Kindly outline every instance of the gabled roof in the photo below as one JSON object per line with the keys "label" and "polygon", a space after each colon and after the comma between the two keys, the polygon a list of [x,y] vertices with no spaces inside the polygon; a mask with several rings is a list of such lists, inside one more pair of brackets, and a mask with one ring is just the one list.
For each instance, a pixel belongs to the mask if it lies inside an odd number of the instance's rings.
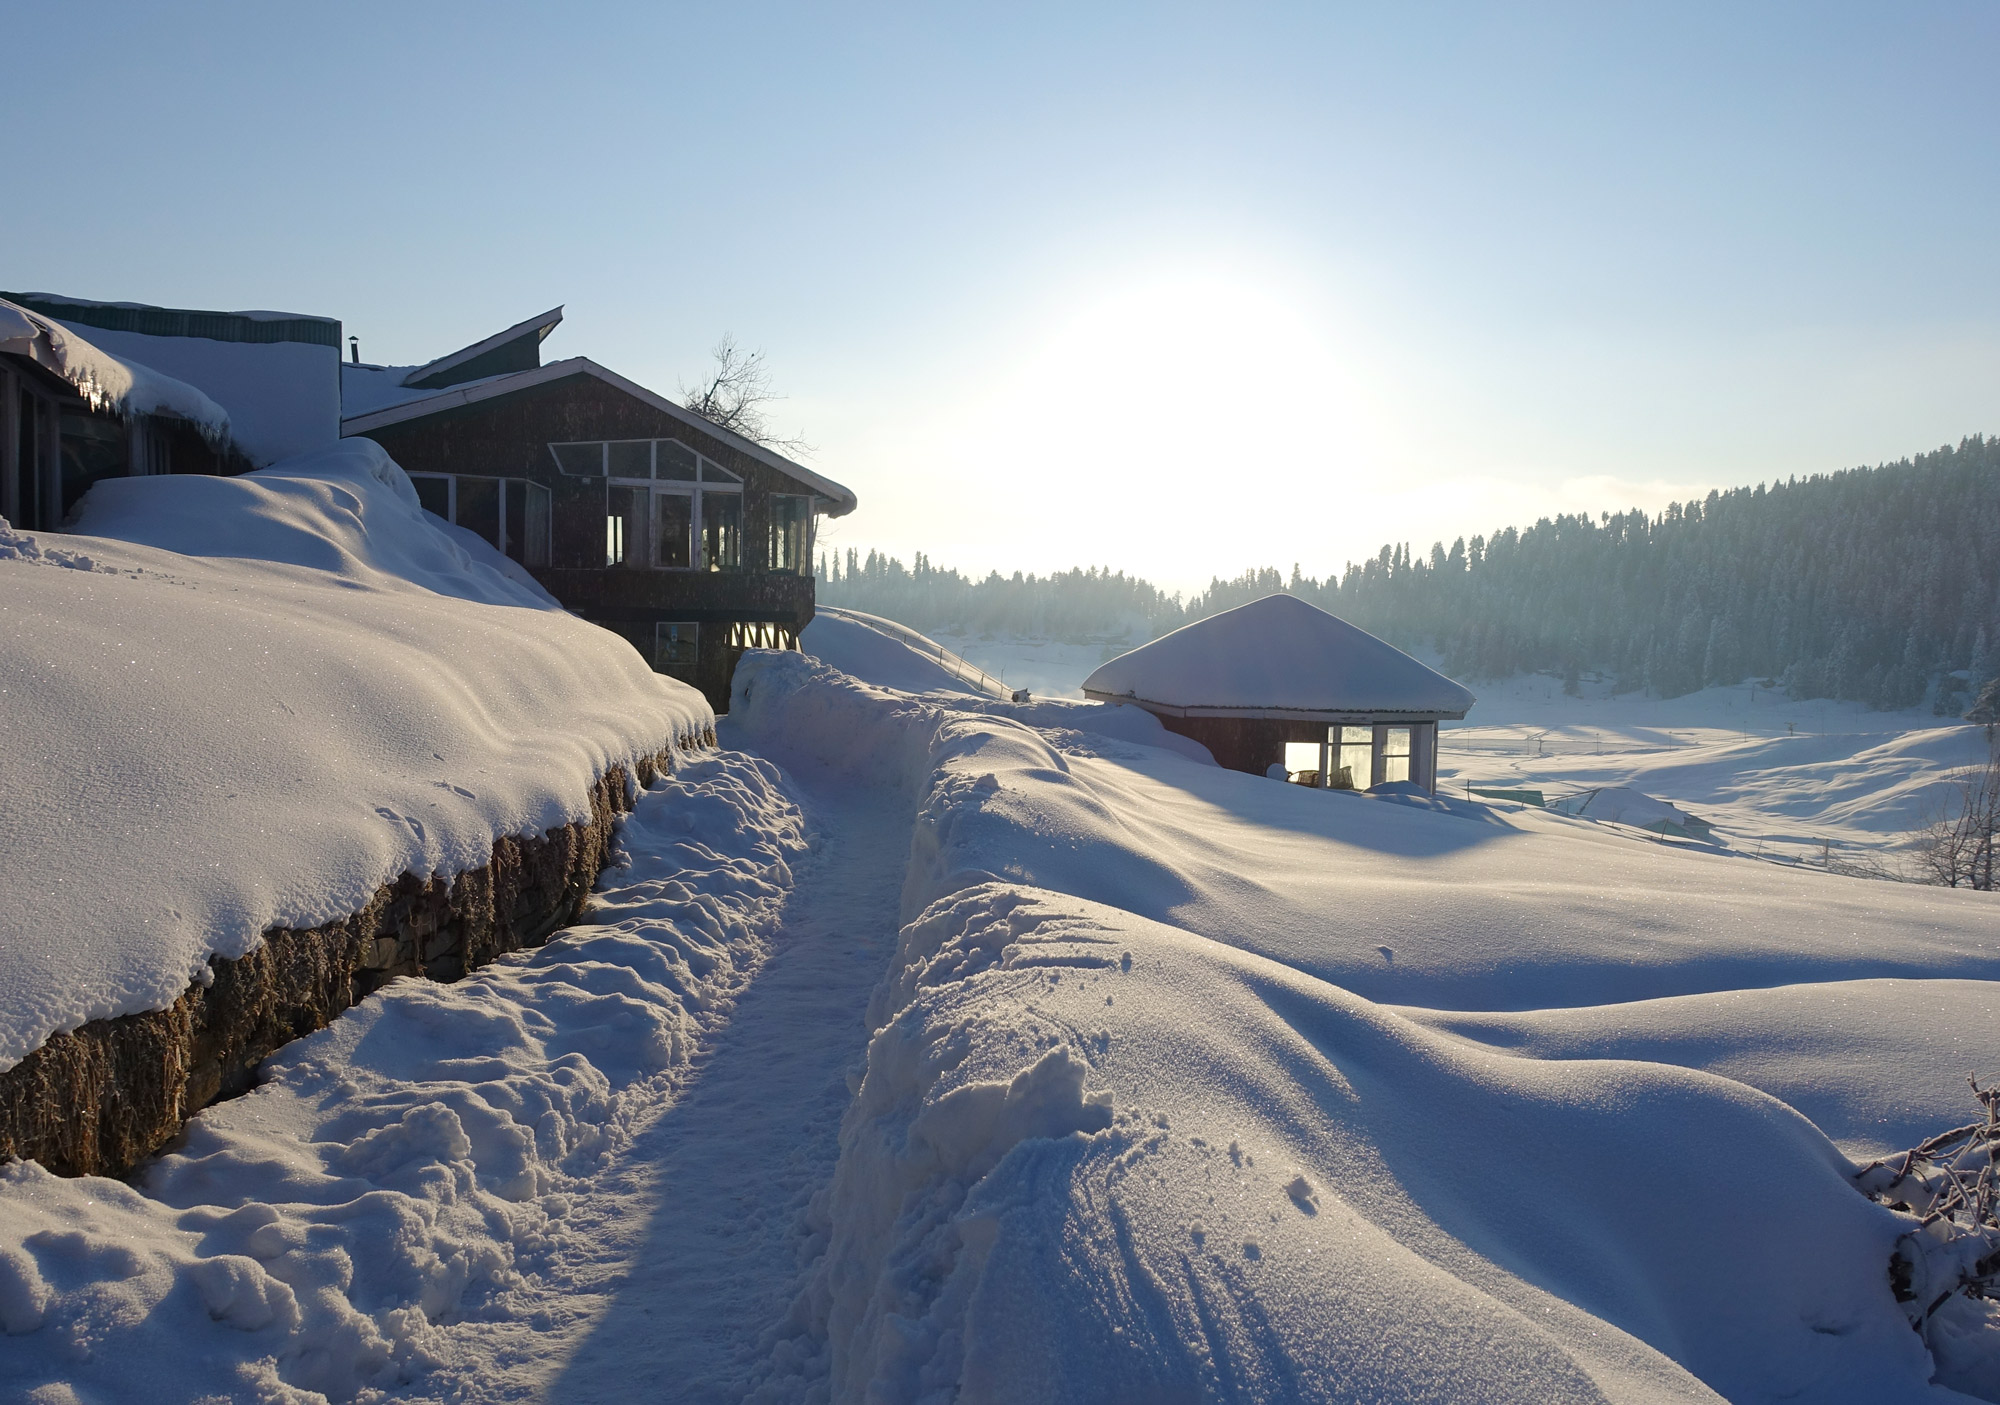
{"label": "gabled roof", "polygon": [[1461,718],[1476,700],[1468,690],[1386,642],[1294,596],[1275,594],[1186,626],[1102,665],[1084,681],[1085,696],[1100,701],[1133,703],[1169,715],[1342,721],[1366,718],[1389,721]]}
{"label": "gabled roof", "polygon": [[577,376],[591,376],[794,479],[828,500],[828,515],[837,517],[853,510],[858,501],[853,491],[774,451],[722,427],[584,357],[575,357],[529,370],[460,385],[434,395],[361,414],[342,420],[341,436],[349,437]]}
{"label": "gabled roof", "polygon": [[562,321],[563,308],[559,306],[466,347],[418,367],[402,378],[402,385],[422,389],[440,389],[493,375],[533,369],[540,365],[539,343]]}

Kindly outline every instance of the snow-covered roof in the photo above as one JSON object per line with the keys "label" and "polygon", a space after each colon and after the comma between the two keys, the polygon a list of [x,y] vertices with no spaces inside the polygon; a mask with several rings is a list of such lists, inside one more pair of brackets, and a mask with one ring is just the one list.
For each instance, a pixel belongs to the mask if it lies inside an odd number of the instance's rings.
{"label": "snow-covered roof", "polygon": [[196,388],[139,363],[110,354],[57,321],[0,298],[0,351],[30,358],[70,383],[94,409],[108,410],[122,416],[135,414],[177,417],[190,423],[212,442],[220,442],[230,437],[230,418],[224,409]]}
{"label": "snow-covered roof", "polygon": [[1275,594],[1184,627],[1103,664],[1084,681],[1083,691],[1091,700],[1131,702],[1168,715],[1259,718],[1417,720],[1463,717],[1476,700],[1468,690],[1379,638],[1291,595]]}
{"label": "snow-covered roof", "polygon": [[[353,436],[576,376],[589,375],[801,482],[829,501],[828,515],[838,517],[852,511],[857,504],[855,492],[766,447],[722,427],[584,357],[574,357],[528,370],[455,386],[438,393],[351,416],[342,421],[342,436]],[[383,391],[379,384],[370,389]]]}
{"label": "snow-covered roof", "polygon": [[[563,308],[559,306],[452,353],[410,370],[403,379],[407,386],[434,390],[484,377],[488,373],[526,369],[539,362],[538,346],[562,320]],[[530,366],[487,365],[482,367],[472,364],[518,343],[523,343],[520,353],[532,358]]]}
{"label": "snow-covered roof", "polygon": [[131,363],[138,363],[197,388],[225,410],[233,445],[258,467],[293,455],[331,447],[339,438],[340,396],[338,376],[340,322],[334,319],[279,311],[227,312],[96,301],[48,293],[6,295],[18,306],[87,338],[97,349]]}

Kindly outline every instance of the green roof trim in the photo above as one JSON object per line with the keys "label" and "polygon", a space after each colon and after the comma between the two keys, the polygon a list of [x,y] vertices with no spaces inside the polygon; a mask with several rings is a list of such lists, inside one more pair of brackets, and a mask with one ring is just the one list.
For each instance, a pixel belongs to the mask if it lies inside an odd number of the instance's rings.
{"label": "green roof trim", "polygon": [[191,310],[70,300],[47,294],[0,292],[0,297],[42,315],[66,323],[159,337],[188,337],[230,342],[265,344],[291,342],[340,348],[342,323],[335,319],[312,317],[253,317],[238,313]]}

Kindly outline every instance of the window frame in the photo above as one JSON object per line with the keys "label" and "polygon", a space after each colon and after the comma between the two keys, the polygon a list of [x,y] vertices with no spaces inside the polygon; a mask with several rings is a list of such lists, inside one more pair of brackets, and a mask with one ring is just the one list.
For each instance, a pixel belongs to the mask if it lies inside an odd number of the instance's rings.
{"label": "window frame", "polygon": [[[527,569],[547,569],[553,561],[553,496],[548,486],[530,478],[508,475],[467,474],[427,471],[408,472],[413,485],[420,481],[443,481],[446,486],[447,513],[442,515],[447,522],[458,527],[458,484],[461,477],[493,482],[497,485],[499,543],[488,542],[504,556]],[[531,516],[529,503],[537,493],[544,499],[541,531],[532,535],[525,527]],[[511,525],[517,513],[523,524],[520,534],[521,554],[517,557],[508,549],[515,536]],[[520,507],[514,507],[518,494]],[[532,538],[539,534],[539,543]]]}

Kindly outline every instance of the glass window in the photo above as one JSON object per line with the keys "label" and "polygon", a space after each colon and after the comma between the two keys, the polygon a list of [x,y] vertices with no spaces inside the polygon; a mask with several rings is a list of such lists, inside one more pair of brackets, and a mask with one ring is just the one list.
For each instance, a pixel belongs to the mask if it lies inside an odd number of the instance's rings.
{"label": "glass window", "polygon": [[607,448],[610,475],[615,478],[636,479],[649,479],[652,475],[652,445],[650,441],[625,441],[608,443]]}
{"label": "glass window", "polygon": [[656,476],[665,480],[692,482],[697,480],[697,457],[692,450],[675,441],[667,440],[657,442],[657,465]]}
{"label": "glass window", "polygon": [[767,569],[774,571],[805,573],[809,565],[808,539],[811,522],[811,499],[805,496],[777,495],[772,498],[766,557]]}
{"label": "glass window", "polygon": [[702,456],[702,481],[713,483],[741,483],[741,478],[710,459]]}
{"label": "glass window", "polygon": [[550,445],[559,469],[564,473],[579,476],[601,477],[604,473],[604,445],[600,443],[571,443]]}
{"label": "glass window", "polygon": [[1349,726],[1332,727],[1330,741],[1338,745],[1338,754],[1334,768],[1333,784],[1335,788],[1367,789],[1374,784],[1373,770],[1373,728],[1369,726]]}
{"label": "glass window", "polygon": [[459,475],[457,479],[455,508],[457,524],[474,532],[497,548],[501,547],[500,516],[500,480]]}
{"label": "glass window", "polygon": [[690,675],[696,670],[699,660],[699,624],[692,622],[657,621],[654,627],[653,666],[657,671]]}
{"label": "glass window", "polygon": [[739,569],[741,563],[741,543],[743,506],[741,493],[704,491],[701,496],[702,567],[711,571]]}
{"label": "glass window", "polygon": [[[650,508],[650,490],[643,487],[612,485],[608,491],[607,522],[607,564],[644,567],[650,559],[647,547],[647,518]],[[615,538],[617,549],[615,558],[611,550]]]}
{"label": "glass window", "polygon": [[550,527],[550,496],[546,487],[528,480],[504,480],[504,525],[506,541],[505,552],[511,558],[528,567],[544,567],[548,564]]}
{"label": "glass window", "polygon": [[1383,754],[1383,784],[1409,780],[1411,765],[1411,729],[1407,727],[1386,727]]}
{"label": "glass window", "polygon": [[447,521],[451,520],[450,501],[450,480],[448,476],[411,474],[411,480],[423,508]]}
{"label": "glass window", "polygon": [[653,562],[656,567],[668,569],[684,569],[692,565],[691,550],[693,523],[693,496],[689,494],[657,492],[652,495],[654,508],[654,539],[658,550]]}

